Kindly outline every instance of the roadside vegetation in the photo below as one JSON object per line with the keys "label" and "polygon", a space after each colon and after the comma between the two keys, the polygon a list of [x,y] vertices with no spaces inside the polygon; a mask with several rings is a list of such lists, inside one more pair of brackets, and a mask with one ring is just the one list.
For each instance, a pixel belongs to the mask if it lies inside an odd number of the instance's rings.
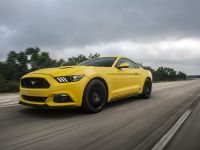
{"label": "roadside vegetation", "polygon": [[172,81],[181,80],[185,80],[187,79],[187,75],[184,73],[180,71],[176,72],[178,71],[176,71],[172,68],[164,67],[160,67],[156,69],[156,70],[152,68],[149,66],[145,66],[142,68],[144,68],[151,71],[151,72],[153,76],[153,78],[155,82],[164,81]]}
{"label": "roadside vegetation", "polygon": [[[97,53],[93,54],[88,55],[90,56],[78,55],[79,56],[69,58],[65,60],[63,59],[57,60],[50,58],[50,56],[48,52],[44,52],[40,50],[40,49],[36,47],[37,48],[29,48],[24,51],[19,52],[11,51],[8,53],[6,61],[2,62],[0,62],[0,92],[17,92],[19,89],[19,82],[21,77],[25,74],[32,71],[43,68],[74,65],[78,64],[83,61],[90,59],[96,58],[100,56],[101,55]],[[169,81],[180,80],[184,80],[187,78],[186,74],[182,72],[178,72],[178,73],[173,69],[172,68],[160,67],[158,69],[154,70],[153,68],[149,67],[143,67],[151,71],[153,75],[154,81]]]}

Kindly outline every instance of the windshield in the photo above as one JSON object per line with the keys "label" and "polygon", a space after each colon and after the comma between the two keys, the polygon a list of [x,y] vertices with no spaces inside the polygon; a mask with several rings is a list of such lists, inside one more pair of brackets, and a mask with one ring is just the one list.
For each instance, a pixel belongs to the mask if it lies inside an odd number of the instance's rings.
{"label": "windshield", "polygon": [[90,60],[85,61],[77,65],[80,66],[89,66],[104,67],[112,67],[112,66],[116,59],[116,57],[100,57],[102,58],[98,58]]}

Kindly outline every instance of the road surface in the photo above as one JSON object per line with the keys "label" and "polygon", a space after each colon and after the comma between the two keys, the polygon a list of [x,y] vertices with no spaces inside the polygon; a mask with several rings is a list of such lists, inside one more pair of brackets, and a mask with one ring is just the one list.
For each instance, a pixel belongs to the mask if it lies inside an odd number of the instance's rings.
{"label": "road surface", "polygon": [[107,105],[103,111],[97,114],[84,114],[78,109],[41,110],[28,107],[17,104],[18,98],[19,98],[18,94],[0,94],[0,150],[9,150],[14,149],[27,150],[43,149],[54,150],[52,149],[63,150],[99,150],[97,149],[106,150],[127,150],[140,149],[142,150],[155,148],[155,147],[166,134],[176,123],[189,108],[191,112],[177,131],[165,146],[164,149],[180,149],[182,150],[187,149],[191,150],[196,149],[200,149],[199,138],[200,140],[200,103],[197,102],[200,100],[200,80],[192,80],[188,81],[184,81],[163,83],[157,83],[153,85],[153,89],[152,98],[149,100],[143,100],[136,97],[113,102]]}

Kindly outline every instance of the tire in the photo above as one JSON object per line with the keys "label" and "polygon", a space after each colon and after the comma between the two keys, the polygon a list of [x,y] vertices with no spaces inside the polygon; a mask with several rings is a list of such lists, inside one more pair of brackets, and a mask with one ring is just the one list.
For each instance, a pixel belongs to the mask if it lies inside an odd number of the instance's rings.
{"label": "tire", "polygon": [[141,93],[140,97],[144,99],[149,99],[151,96],[152,88],[152,84],[151,80],[147,78],[144,83],[142,95]]}
{"label": "tire", "polygon": [[104,84],[101,80],[97,79],[92,79],[88,84],[85,89],[83,97],[82,108],[85,112],[90,113],[96,113],[101,111],[104,107],[107,101],[107,90]]}

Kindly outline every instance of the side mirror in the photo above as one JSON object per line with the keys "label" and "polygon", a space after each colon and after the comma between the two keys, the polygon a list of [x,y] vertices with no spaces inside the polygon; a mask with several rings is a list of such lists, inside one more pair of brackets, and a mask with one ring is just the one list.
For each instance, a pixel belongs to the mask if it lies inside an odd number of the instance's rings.
{"label": "side mirror", "polygon": [[121,64],[117,67],[118,69],[125,68],[129,68],[129,64],[127,63],[123,63]]}

